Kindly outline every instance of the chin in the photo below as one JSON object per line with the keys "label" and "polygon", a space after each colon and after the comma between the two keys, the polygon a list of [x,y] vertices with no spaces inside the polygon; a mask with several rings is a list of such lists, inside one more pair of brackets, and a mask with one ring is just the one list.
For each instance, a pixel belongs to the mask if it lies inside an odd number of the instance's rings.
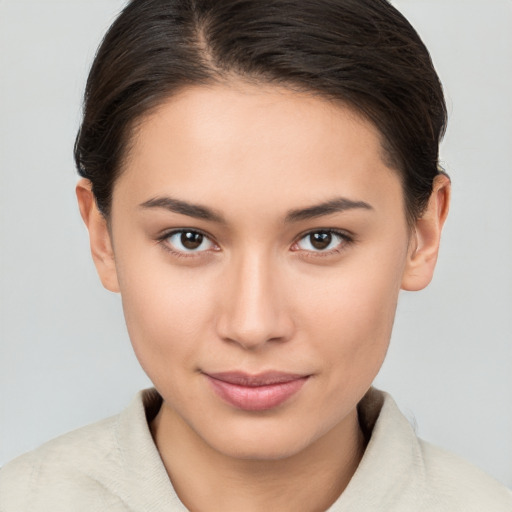
{"label": "chin", "polygon": [[279,444],[275,442],[261,443],[254,441],[230,442],[228,446],[219,446],[219,451],[225,456],[235,459],[244,460],[259,461],[263,462],[268,461],[275,461],[290,458],[302,452],[308,445],[307,443],[299,443],[292,445],[288,443],[284,444]]}
{"label": "chin", "polygon": [[[252,429],[246,422],[233,428],[224,425],[222,431],[207,434],[202,437],[207,444],[216,451],[226,456],[237,459],[244,460],[275,461],[292,457],[302,452],[312,445],[320,435],[316,436],[308,432],[303,425],[291,425],[289,421],[281,419],[281,421],[264,422],[258,426],[252,425]],[[293,426],[293,431],[288,427]]]}

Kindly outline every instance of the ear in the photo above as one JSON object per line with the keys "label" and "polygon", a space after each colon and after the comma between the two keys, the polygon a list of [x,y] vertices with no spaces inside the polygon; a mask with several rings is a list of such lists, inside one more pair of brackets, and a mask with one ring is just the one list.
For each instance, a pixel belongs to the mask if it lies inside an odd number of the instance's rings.
{"label": "ear", "polygon": [[90,181],[86,179],[81,179],[76,186],[76,191],[80,212],[83,220],[89,232],[90,244],[92,256],[98,273],[104,287],[113,292],[119,292],[119,288],[113,248],[111,237],[107,221],[98,208],[92,190],[92,185]]}
{"label": "ear", "polygon": [[440,174],[434,179],[433,190],[426,209],[422,216],[418,219],[412,236],[405,270],[403,276],[401,288],[405,290],[414,291],[420,290],[426,287],[432,279],[439,251],[441,232],[448,213],[450,200],[451,188],[450,180],[446,174]]}

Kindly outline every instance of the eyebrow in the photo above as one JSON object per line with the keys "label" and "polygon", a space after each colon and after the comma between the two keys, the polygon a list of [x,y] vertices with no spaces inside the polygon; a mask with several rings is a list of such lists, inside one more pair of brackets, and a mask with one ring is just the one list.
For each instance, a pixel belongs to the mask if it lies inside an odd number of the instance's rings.
{"label": "eyebrow", "polygon": [[166,196],[151,199],[141,204],[140,206],[145,209],[156,208],[161,208],[176,213],[199,219],[225,224],[226,222],[222,215],[207,207]]}
{"label": "eyebrow", "polygon": [[[355,209],[374,210],[371,205],[363,201],[354,201],[347,198],[338,197],[319,204],[305,208],[290,210],[285,217],[285,223],[292,223],[312,219],[323,216]],[[199,219],[225,224],[227,223],[223,216],[216,211],[205,206],[191,203],[167,196],[153,198],[139,205],[144,209],[159,208],[180,214]]]}
{"label": "eyebrow", "polygon": [[355,209],[373,210],[373,207],[369,204],[363,201],[354,201],[347,198],[338,197],[316,205],[302,209],[291,210],[286,216],[285,221],[286,223],[290,223],[312,219],[323,216]]}

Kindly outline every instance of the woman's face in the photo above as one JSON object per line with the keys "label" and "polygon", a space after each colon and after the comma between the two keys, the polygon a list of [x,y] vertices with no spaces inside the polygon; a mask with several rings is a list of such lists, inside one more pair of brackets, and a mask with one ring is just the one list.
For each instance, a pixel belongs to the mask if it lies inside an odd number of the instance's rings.
{"label": "woman's face", "polygon": [[209,446],[222,453],[243,458],[275,459],[301,452],[332,429],[355,420],[355,408],[377,374],[388,348],[399,290],[410,253],[409,232],[404,213],[403,193],[398,174],[385,165],[378,131],[348,108],[315,97],[278,88],[238,85],[188,88],[161,106],[140,125],[124,169],[113,191],[111,230],[116,275],[131,340],[140,363],[164,399],[166,409]]}

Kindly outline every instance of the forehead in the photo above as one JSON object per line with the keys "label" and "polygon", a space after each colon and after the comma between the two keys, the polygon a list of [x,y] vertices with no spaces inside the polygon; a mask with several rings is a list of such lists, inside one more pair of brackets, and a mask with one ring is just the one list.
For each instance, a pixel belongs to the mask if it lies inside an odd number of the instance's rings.
{"label": "forehead", "polygon": [[279,204],[293,208],[296,202],[321,201],[334,194],[366,200],[380,196],[388,189],[401,189],[397,173],[387,166],[378,130],[349,107],[309,94],[272,86],[259,86],[236,83],[228,85],[192,87],[185,89],[162,104],[139,124],[122,174],[114,190],[114,203],[118,191],[139,202],[164,194],[205,202],[216,202],[226,206],[235,201],[268,209],[269,204]]}

